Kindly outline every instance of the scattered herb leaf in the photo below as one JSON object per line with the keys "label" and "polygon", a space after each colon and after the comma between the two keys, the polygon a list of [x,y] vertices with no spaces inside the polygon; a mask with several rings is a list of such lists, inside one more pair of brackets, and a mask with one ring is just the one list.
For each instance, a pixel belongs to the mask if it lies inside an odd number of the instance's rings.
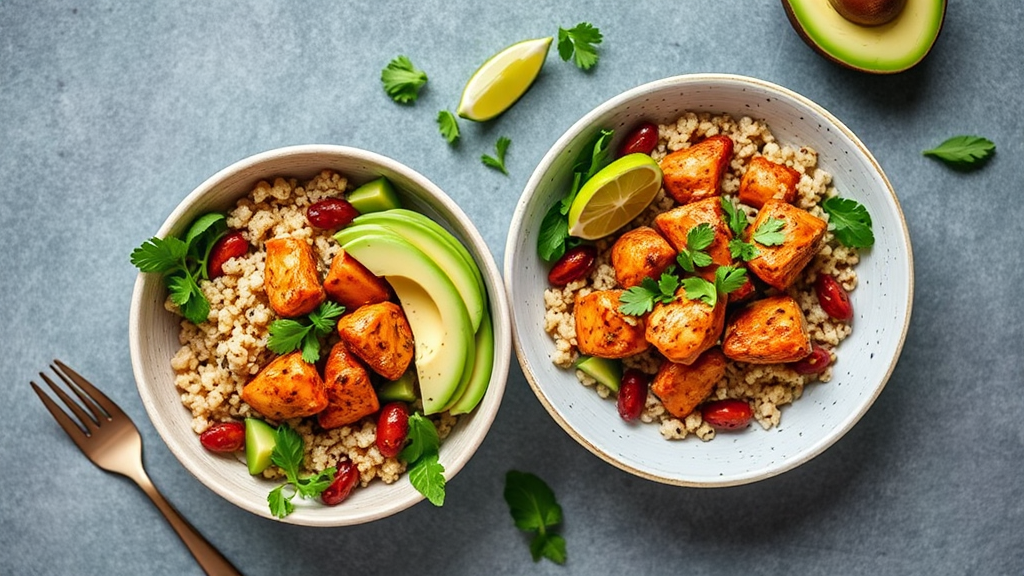
{"label": "scattered herb leaf", "polygon": [[270,323],[267,346],[270,350],[278,354],[286,354],[301,348],[303,361],[313,364],[319,359],[320,345],[320,340],[332,332],[335,327],[335,320],[344,313],[346,307],[330,301],[326,301],[303,319],[279,318]]}
{"label": "scattered herb leaf", "polygon": [[724,219],[734,236],[738,238],[742,236],[748,225],[747,214],[737,207],[725,196],[721,196],[720,200],[724,215]]}
{"label": "scattered herb leaf", "polygon": [[758,249],[752,244],[744,241],[740,238],[733,238],[729,243],[730,254],[735,259],[740,259],[747,262],[756,257],[759,253]]}
{"label": "scattered herb leaf", "polygon": [[415,66],[407,56],[400,55],[390,61],[381,73],[381,79],[385,92],[396,102],[404,104],[416,102],[420,90],[428,81],[426,73]]}
{"label": "scattered herb leaf", "polygon": [[531,557],[536,562],[545,557],[558,564],[564,564],[566,560],[566,545],[563,537],[551,531],[562,522],[562,510],[549,486],[541,479],[534,474],[510,470],[506,475],[504,496],[515,524],[519,530],[533,534],[530,544]]}
{"label": "scattered herb leaf", "polygon": [[333,481],[336,471],[335,467],[330,467],[314,475],[300,476],[299,471],[303,463],[304,444],[301,435],[285,423],[277,428],[275,435],[276,444],[271,454],[271,461],[285,472],[287,482],[273,489],[268,495],[268,501],[272,514],[282,519],[295,510],[292,500],[296,494],[303,498],[310,499],[319,496]]}
{"label": "scattered herb leaf", "polygon": [[703,278],[696,276],[686,278],[681,282],[687,299],[692,300],[700,300],[713,308],[717,303],[717,291],[714,284]]}
{"label": "scattered herb leaf", "polygon": [[715,231],[710,224],[705,222],[691,228],[687,234],[686,245],[677,255],[677,262],[685,272],[694,272],[696,267],[709,266],[712,262],[712,257],[704,250],[711,245],[715,237]]}
{"label": "scattered herb leaf", "polygon": [[716,269],[715,280],[715,286],[718,293],[723,294],[729,294],[735,291],[741,287],[746,283],[748,278],[746,269],[733,266],[720,266]]}
{"label": "scattered herb leaf", "polygon": [[866,208],[855,200],[838,197],[832,197],[825,200],[822,204],[823,210],[829,214],[829,225],[838,241],[847,247],[868,248],[874,244],[874,240],[871,217]]}
{"label": "scattered herb leaf", "polygon": [[996,147],[993,142],[984,137],[965,135],[960,135],[949,138],[936,147],[923,151],[923,155],[935,157],[957,169],[964,170],[971,170],[981,167],[991,156],[995,151]]}
{"label": "scattered herb leaf", "polygon": [[660,280],[656,281],[649,277],[643,279],[641,284],[630,288],[621,294],[619,300],[620,304],[619,311],[624,314],[636,316],[640,316],[653,310],[653,306],[657,303],[671,303],[675,298],[675,294],[679,287],[679,279],[672,272],[666,272],[661,275]]}
{"label": "scattered herb leaf", "polygon": [[454,143],[460,136],[460,132],[457,120],[454,114],[447,110],[442,110],[438,113],[437,120],[439,130],[442,135],[449,144]]}
{"label": "scattered herb leaf", "polygon": [[481,160],[484,165],[500,171],[507,176],[509,174],[505,165],[505,156],[511,141],[508,137],[503,136],[497,139],[495,146],[496,156],[482,155]]}
{"label": "scattered herb leaf", "polygon": [[764,220],[753,233],[752,238],[755,241],[766,246],[776,246],[782,244],[785,239],[785,235],[782,231],[785,223],[781,220],[769,217]]}
{"label": "scattered herb leaf", "polygon": [[442,506],[445,498],[445,487],[446,483],[443,473],[445,469],[439,462],[439,448],[440,440],[436,429],[432,421],[421,414],[417,412],[410,415],[409,420],[409,429],[407,437],[408,444],[404,448],[398,457],[407,463],[410,483],[435,506]]}
{"label": "scattered herb leaf", "polygon": [[563,61],[568,61],[571,57],[577,67],[584,70],[588,70],[596,64],[599,58],[596,46],[602,42],[603,37],[599,29],[586,22],[581,22],[572,28],[566,29],[560,27],[558,31],[558,52]]}

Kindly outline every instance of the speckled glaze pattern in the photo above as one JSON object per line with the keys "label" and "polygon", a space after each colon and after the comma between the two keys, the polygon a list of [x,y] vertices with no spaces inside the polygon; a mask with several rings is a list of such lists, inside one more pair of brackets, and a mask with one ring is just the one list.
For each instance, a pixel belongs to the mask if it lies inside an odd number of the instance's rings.
{"label": "speckled glaze pattern", "polygon": [[[383,176],[389,177],[401,195],[404,206],[427,214],[459,237],[477,261],[487,287],[495,337],[494,365],[488,389],[478,408],[460,422],[441,446],[440,460],[448,480],[456,475],[476,451],[494,420],[505,389],[512,349],[508,307],[497,266],[480,234],[463,212],[443,191],[419,173],[387,157],[351,147],[327,145],[309,145],[275,149],[240,161],[213,175],[189,194],[166,220],[156,235],[180,234],[195,217],[210,211],[227,209],[259,180],[284,175],[306,180],[323,169],[332,169],[348,177],[352,186]],[[142,402],[157,431],[181,464],[207,487],[234,504],[259,516],[271,518],[266,494],[278,484],[248,475],[244,462],[211,453],[202,448],[190,426],[191,414],[181,403],[169,361],[178,348],[178,318],[163,309],[166,292],[159,275],[139,273],[132,296],[129,335],[132,364]],[[312,501],[295,498],[296,509],[284,522],[312,526],[335,526],[359,524],[392,515],[424,499],[404,477],[392,485],[376,482],[353,492],[343,506],[328,507]]]}
{"label": "speckled glaze pattern", "polygon": [[[884,387],[898,360],[910,321],[913,291],[913,260],[909,234],[895,191],[875,159],[857,137],[828,111],[792,91],[758,79],[740,76],[699,74],[672,77],[639,86],[601,104],[566,131],[543,158],[526,185],[511,224],[505,252],[504,273],[509,300],[513,303],[512,320],[516,353],[530,386],[555,421],[585,448],[617,467],[647,479],[674,485],[709,487],[745,484],[783,473],[818,455],[845,434],[864,415]],[[863,253],[857,269],[861,283],[851,296],[855,312],[852,335],[839,346],[832,382],[807,386],[801,399],[783,409],[782,425],[767,431],[755,425],[741,433],[721,434],[709,443],[692,438],[672,442],[662,439],[656,426],[627,424],[617,416],[616,405],[577,383],[573,372],[556,368],[549,359],[554,345],[543,329],[543,294],[548,266],[537,256],[536,244],[541,221],[548,208],[562,196],[570,183],[571,164],[579,151],[600,129],[613,128],[619,136],[641,120],[667,122],[687,111],[724,113],[764,120],[781,143],[814,148],[819,153],[819,165],[832,174],[839,194],[860,201],[872,216],[876,245]]]}

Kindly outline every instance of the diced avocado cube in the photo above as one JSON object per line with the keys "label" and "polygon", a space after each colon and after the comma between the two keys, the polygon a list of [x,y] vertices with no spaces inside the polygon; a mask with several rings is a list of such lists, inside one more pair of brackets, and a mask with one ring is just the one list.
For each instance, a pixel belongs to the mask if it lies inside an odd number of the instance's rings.
{"label": "diced avocado cube", "polygon": [[583,356],[576,362],[575,367],[589,375],[599,382],[615,392],[618,392],[622,373],[621,362],[617,360],[602,358],[594,356]]}
{"label": "diced avocado cube", "polygon": [[276,443],[276,429],[263,420],[252,418],[245,418],[245,442],[246,460],[249,472],[254,475],[262,473],[271,463],[271,456]]}
{"label": "diced avocado cube", "polygon": [[401,202],[393,186],[386,177],[381,177],[375,180],[368,182],[358,187],[347,196],[346,200],[362,214],[387,210],[401,207]]}
{"label": "diced avocado cube", "polygon": [[414,368],[407,371],[400,377],[396,380],[386,382],[379,387],[377,391],[377,395],[381,404],[394,401],[413,402],[417,397],[415,388],[416,382],[416,372]]}

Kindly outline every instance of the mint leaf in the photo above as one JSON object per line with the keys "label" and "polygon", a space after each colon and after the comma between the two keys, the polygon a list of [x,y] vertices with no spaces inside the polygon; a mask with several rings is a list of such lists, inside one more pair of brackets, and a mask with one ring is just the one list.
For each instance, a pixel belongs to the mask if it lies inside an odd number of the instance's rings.
{"label": "mint leaf", "polygon": [[530,548],[532,559],[536,562],[545,557],[558,564],[564,564],[566,560],[566,544],[564,538],[557,534],[544,533],[535,535],[530,544]]}
{"label": "mint leaf", "polygon": [[456,117],[449,110],[442,110],[438,113],[437,122],[439,126],[439,130],[442,135],[449,144],[453,143],[460,137],[460,132]]}
{"label": "mint leaf", "polygon": [[829,214],[829,226],[838,241],[847,247],[867,248],[873,245],[874,241],[871,218],[865,207],[855,200],[838,197],[833,197],[825,200],[822,204],[823,210]]}
{"label": "mint leaf", "polygon": [[577,67],[584,70],[588,70],[596,64],[599,58],[597,54],[596,46],[602,42],[603,37],[599,29],[586,22],[582,22],[568,30],[560,27],[558,31],[558,49],[559,55],[564,62],[572,58]]}
{"label": "mint leaf", "polygon": [[445,498],[445,480],[443,473],[445,469],[439,462],[439,438],[436,428],[431,420],[419,413],[412,413],[409,418],[409,430],[407,434],[407,444],[399,454],[399,458],[407,462],[410,483],[435,506],[442,506]]}
{"label": "mint leaf", "polygon": [[769,217],[762,222],[754,232],[752,239],[761,244],[767,246],[774,246],[782,244],[785,239],[785,234],[781,232],[785,223],[781,220]]}
{"label": "mint leaf", "polygon": [[965,135],[960,135],[949,138],[936,147],[923,151],[923,155],[938,158],[952,167],[962,170],[971,170],[981,167],[994,154],[996,147],[993,142],[984,137]]}
{"label": "mint leaf", "polygon": [[405,104],[415,102],[419,96],[419,91],[428,81],[427,75],[415,66],[407,56],[400,55],[390,61],[381,72],[381,80],[385,91],[395,102]]}
{"label": "mint leaf", "polygon": [[565,541],[560,536],[549,532],[562,522],[562,508],[558,503],[553,492],[545,482],[534,474],[511,470],[506,473],[506,480],[503,494],[516,527],[525,532],[532,532],[536,534],[530,545],[531,555],[536,562],[542,557],[546,557],[559,564],[565,563]]}
{"label": "mint leaf", "polygon": [[411,484],[434,505],[439,507],[444,504],[445,496],[445,479],[443,475],[444,467],[439,462],[439,455],[435,452],[425,455],[410,467],[408,474]]}

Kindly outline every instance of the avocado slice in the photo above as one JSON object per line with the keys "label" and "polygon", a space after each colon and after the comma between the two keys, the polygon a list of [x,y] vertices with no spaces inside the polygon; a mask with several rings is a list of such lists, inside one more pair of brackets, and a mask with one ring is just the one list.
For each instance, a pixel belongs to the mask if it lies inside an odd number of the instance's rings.
{"label": "avocado slice", "polygon": [[488,388],[493,368],[494,354],[494,338],[492,322],[489,312],[485,312],[475,337],[476,355],[468,385],[462,394],[455,399],[447,408],[453,415],[465,414],[471,412],[479,403]]}
{"label": "avocado slice", "polygon": [[582,356],[576,362],[575,367],[589,375],[599,382],[615,392],[618,392],[622,375],[622,369],[620,361],[593,356]]}
{"label": "avocado slice", "polygon": [[276,429],[263,420],[252,418],[246,418],[244,422],[245,430],[245,449],[247,466],[250,474],[254,475],[262,473],[271,463],[272,452],[276,445]]}
{"label": "avocado slice", "polygon": [[381,177],[360,186],[347,195],[346,199],[359,213],[364,214],[401,207],[401,202],[391,182],[385,177]]}
{"label": "avocado slice", "polygon": [[946,0],[907,0],[902,10],[889,22],[873,26],[858,24],[847,19],[838,12],[831,2],[824,0],[781,0],[789,21],[801,38],[813,49],[826,58],[845,67],[870,73],[885,74],[901,72],[914,66],[924,58],[933,46],[943,26],[946,4]]}

